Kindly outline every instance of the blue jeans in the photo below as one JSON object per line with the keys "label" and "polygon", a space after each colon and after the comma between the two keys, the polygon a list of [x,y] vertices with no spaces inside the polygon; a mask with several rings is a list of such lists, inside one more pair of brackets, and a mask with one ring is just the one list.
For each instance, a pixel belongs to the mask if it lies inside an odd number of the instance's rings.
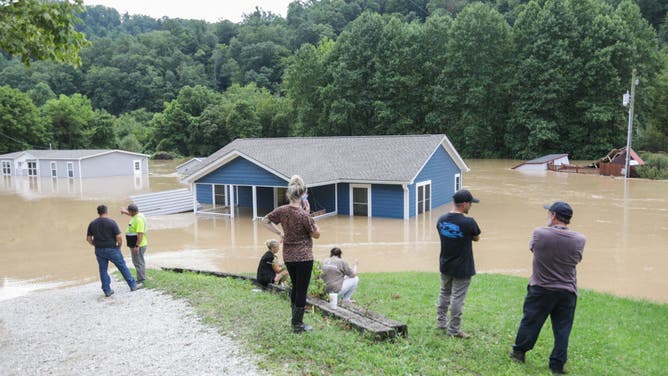
{"label": "blue jeans", "polygon": [[524,312],[513,348],[516,351],[526,352],[533,348],[537,340],[543,325],[549,315],[551,320],[554,339],[554,346],[549,361],[549,368],[561,371],[567,361],[567,354],[569,338],[573,323],[577,299],[577,294],[564,290],[548,290],[538,286],[528,286],[523,308]]}
{"label": "blue jeans", "polygon": [[107,294],[111,291],[110,282],[111,284],[111,279],[107,271],[109,262],[112,262],[121,273],[131,289],[136,288],[136,282],[125,263],[120,247],[110,248],[99,248],[95,247],[95,253],[98,264],[101,283],[103,292]]}

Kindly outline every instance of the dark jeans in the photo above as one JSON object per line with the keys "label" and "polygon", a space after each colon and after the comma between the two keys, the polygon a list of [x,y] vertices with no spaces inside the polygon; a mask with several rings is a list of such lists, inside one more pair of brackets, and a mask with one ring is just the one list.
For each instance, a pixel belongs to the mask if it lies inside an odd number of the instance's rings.
{"label": "dark jeans", "polygon": [[291,262],[286,262],[285,264],[291,279],[292,285],[290,299],[291,297],[291,302],[295,307],[304,308],[306,304],[306,299],[312,271],[313,261]]}
{"label": "dark jeans", "polygon": [[121,273],[130,288],[133,289],[136,287],[136,282],[127,267],[120,249],[120,247],[110,248],[99,248],[95,247],[95,254],[98,262],[100,278],[103,292],[107,294],[112,291],[110,286],[111,280],[107,272],[108,268],[108,263],[112,262]]}
{"label": "dark jeans", "polygon": [[523,317],[520,324],[513,349],[517,351],[527,352],[534,347],[546,318],[550,316],[554,338],[554,346],[549,361],[549,368],[561,370],[566,362],[569,338],[573,323],[577,299],[577,294],[564,290],[548,290],[538,286],[528,286],[523,308]]}

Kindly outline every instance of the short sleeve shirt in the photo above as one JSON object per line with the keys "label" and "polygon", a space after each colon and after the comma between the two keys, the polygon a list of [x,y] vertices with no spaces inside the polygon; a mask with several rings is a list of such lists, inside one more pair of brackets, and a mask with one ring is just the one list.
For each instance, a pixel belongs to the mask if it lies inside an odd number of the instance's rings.
{"label": "short sleeve shirt", "polygon": [[312,235],[315,231],[315,223],[312,217],[301,208],[296,207],[289,205],[283,205],[275,209],[266,216],[273,224],[281,224],[284,233],[283,244],[283,258],[285,262],[290,262],[313,261],[312,245],[313,247]]}
{"label": "short sleeve shirt", "polygon": [[142,241],[140,242],[139,247],[147,246],[146,225],[146,219],[142,213],[138,213],[133,216],[130,220],[126,234],[129,235],[135,235],[139,233],[143,233]]}
{"label": "short sleeve shirt", "polygon": [[437,223],[437,228],[441,243],[441,248],[439,260],[439,269],[441,273],[457,278],[465,278],[470,277],[476,274],[472,249],[472,241],[473,237],[480,235],[481,231],[476,221],[472,218],[459,213],[454,213],[450,212],[441,216]]}
{"label": "short sleeve shirt", "polygon": [[262,257],[258,266],[257,273],[257,279],[261,284],[265,285],[272,282],[275,277],[275,273],[273,267],[275,256],[272,252],[268,250]]}
{"label": "short sleeve shirt", "polygon": [[576,266],[582,259],[586,240],[584,235],[561,226],[552,226],[550,227],[539,227],[534,230],[530,244],[530,249],[533,253],[533,271],[528,284],[532,286],[536,285],[549,290],[565,290],[577,294],[577,287]]}
{"label": "short sleeve shirt", "polygon": [[117,246],[116,236],[120,234],[120,230],[117,224],[113,219],[105,217],[99,217],[90,223],[87,230],[87,236],[92,236],[94,245],[97,248],[116,248]]}

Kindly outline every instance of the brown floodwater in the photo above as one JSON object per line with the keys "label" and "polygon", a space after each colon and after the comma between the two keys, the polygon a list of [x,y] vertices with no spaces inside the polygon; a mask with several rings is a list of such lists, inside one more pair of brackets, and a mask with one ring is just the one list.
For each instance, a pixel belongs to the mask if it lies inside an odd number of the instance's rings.
{"label": "brown floodwater", "polygon": [[[519,161],[507,160],[467,160],[472,171],[464,175],[463,184],[482,200],[473,206],[470,213],[478,222],[482,230],[481,240],[473,245],[478,273],[498,273],[528,277],[531,269],[531,254],[527,247],[533,227],[545,225],[547,216],[543,205],[559,199],[569,202],[575,210],[570,228],[585,234],[587,239],[583,261],[578,268],[579,286],[623,296],[668,303],[668,181],[627,180],[616,178],[551,172],[525,173],[509,170]],[[124,230],[129,217],[120,215],[120,209],[128,204],[130,195],[182,187],[173,169],[179,162],[151,162],[150,176],[106,179],[32,179],[6,176],[0,185],[0,229],[0,301],[37,290],[99,280],[93,249],[85,241],[85,231],[88,223],[96,217],[95,207],[101,202],[110,206],[110,215]],[[260,224],[250,219],[250,213],[242,211],[235,219],[189,214],[149,217],[147,265],[151,267],[183,267],[231,272],[254,272],[264,249],[263,241],[274,236]],[[317,259],[324,259],[332,246],[341,247],[347,260],[359,259],[360,272],[438,271],[439,242],[435,227],[438,216],[452,208],[445,205],[410,220],[337,216],[318,220],[322,235],[315,243],[314,250]],[[126,259],[131,266],[128,249],[123,248]]]}

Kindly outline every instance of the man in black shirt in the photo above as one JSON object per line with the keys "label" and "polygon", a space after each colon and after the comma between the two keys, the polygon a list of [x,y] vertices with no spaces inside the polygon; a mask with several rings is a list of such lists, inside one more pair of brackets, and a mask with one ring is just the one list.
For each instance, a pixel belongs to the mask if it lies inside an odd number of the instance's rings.
{"label": "man in black shirt", "polygon": [[95,253],[98,263],[102,289],[107,298],[115,293],[110,287],[111,279],[107,272],[109,260],[113,263],[121,273],[132,291],[138,290],[138,286],[127,267],[121,252],[122,238],[120,230],[116,222],[112,219],[108,217],[108,208],[104,205],[99,205],[97,208],[98,217],[89,224],[87,231],[87,242],[95,247]]}
{"label": "man in black shirt", "polygon": [[[439,269],[441,274],[441,284],[437,314],[437,324],[439,329],[446,331],[448,336],[467,339],[471,336],[461,330],[461,318],[464,302],[472,276],[475,275],[474,261],[472,251],[472,241],[478,241],[481,231],[474,219],[466,216],[473,203],[480,202],[467,190],[462,189],[453,195],[454,209],[438,218],[437,224],[441,245]],[[450,310],[450,318],[448,321],[448,310]]]}

